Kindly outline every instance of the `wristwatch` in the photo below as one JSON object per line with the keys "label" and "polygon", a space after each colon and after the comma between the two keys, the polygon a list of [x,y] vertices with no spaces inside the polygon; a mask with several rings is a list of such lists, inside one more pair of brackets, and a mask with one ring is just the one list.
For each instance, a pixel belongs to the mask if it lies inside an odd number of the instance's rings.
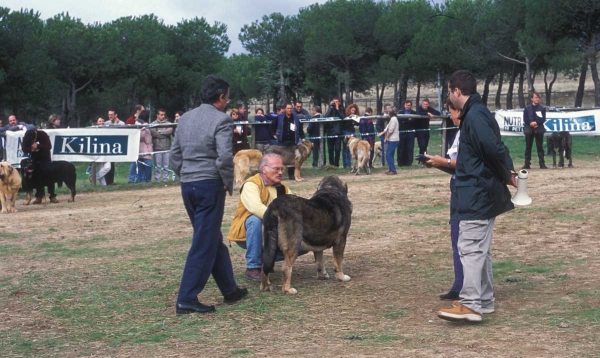
{"label": "wristwatch", "polygon": [[447,166],[450,167],[451,167],[451,159],[448,159],[447,162]]}

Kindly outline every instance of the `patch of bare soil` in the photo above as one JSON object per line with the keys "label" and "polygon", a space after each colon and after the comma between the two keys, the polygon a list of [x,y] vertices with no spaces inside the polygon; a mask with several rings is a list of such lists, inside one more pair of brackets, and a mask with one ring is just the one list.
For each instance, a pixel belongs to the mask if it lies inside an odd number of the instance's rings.
{"label": "patch of bare soil", "polygon": [[[66,197],[59,197],[60,203],[37,206],[17,205],[18,214],[0,216],[0,246],[6,251],[0,258],[0,282],[4,290],[33,274],[57,278],[64,272],[86,272],[84,279],[94,283],[94,271],[145,257],[165,262],[159,274],[175,286],[165,299],[168,305],[152,313],[159,315],[170,338],[156,342],[113,344],[107,341],[74,342],[69,345],[34,354],[45,356],[107,356],[168,357],[245,355],[252,356],[399,357],[559,356],[564,357],[595,356],[599,350],[598,335],[600,268],[598,237],[600,230],[600,162],[580,162],[575,169],[529,171],[529,193],[534,203],[496,218],[493,246],[497,310],[480,325],[453,324],[436,318],[435,311],[452,303],[439,301],[438,294],[447,292],[453,280],[449,227],[449,176],[435,169],[414,167],[390,178],[379,171],[369,176],[344,174],[354,210],[345,256],[345,272],[353,278],[349,283],[317,280],[311,254],[300,257],[295,265],[292,280],[299,294],[283,298],[278,264],[272,278],[275,292],[259,292],[258,285],[240,279],[245,267],[244,252],[233,245],[230,250],[239,284],[250,288],[250,297],[240,309],[224,307],[217,289],[212,285],[200,297],[204,303],[218,303],[218,315],[177,319],[173,311],[180,265],[187,250],[192,231],[177,186],[128,192],[79,194],[75,203],[66,203]],[[69,338],[73,330],[59,317],[50,315],[35,305],[35,287],[4,293],[0,318],[5,324],[0,332],[18,332],[33,339],[46,333]],[[306,182],[289,184],[296,195],[310,198],[321,177],[306,176]],[[224,225],[229,225],[239,196],[227,197]],[[177,334],[179,327],[199,321],[197,335],[182,337]],[[332,273],[332,259],[330,249],[325,254],[326,268]],[[76,255],[79,246],[91,251],[92,255]],[[132,290],[153,281],[145,281],[131,284]],[[133,321],[143,321],[146,313],[142,310]]]}

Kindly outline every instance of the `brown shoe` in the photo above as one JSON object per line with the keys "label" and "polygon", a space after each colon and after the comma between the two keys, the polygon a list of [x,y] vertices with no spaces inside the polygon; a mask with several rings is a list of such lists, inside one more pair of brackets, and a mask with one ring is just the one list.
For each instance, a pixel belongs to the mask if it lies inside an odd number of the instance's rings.
{"label": "brown shoe", "polygon": [[393,171],[395,172],[390,171],[385,174],[387,175],[397,175],[397,172]]}
{"label": "brown shoe", "polygon": [[42,204],[43,200],[43,198],[36,197],[34,201],[33,200],[32,205],[37,205]]}
{"label": "brown shoe", "polygon": [[57,197],[52,197],[51,199],[50,197],[50,202],[53,203],[59,203],[59,201],[55,198]]}
{"label": "brown shoe", "polygon": [[470,309],[455,301],[455,305],[451,308],[445,309],[441,309],[437,312],[437,316],[442,319],[450,321],[462,321],[464,320],[470,322],[482,322],[482,315]]}
{"label": "brown shoe", "polygon": [[244,278],[251,281],[257,282],[261,282],[261,269],[259,268],[247,268],[245,272]]}

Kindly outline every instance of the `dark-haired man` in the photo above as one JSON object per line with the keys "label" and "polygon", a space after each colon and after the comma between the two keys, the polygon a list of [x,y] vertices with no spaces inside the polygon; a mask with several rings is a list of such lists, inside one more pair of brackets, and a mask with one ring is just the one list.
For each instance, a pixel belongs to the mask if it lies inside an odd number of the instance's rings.
{"label": "dark-haired man", "polygon": [[[154,153],[153,156],[155,168],[154,171],[155,181],[159,183],[162,171],[163,174],[163,181],[166,183],[169,179],[169,173],[168,169],[169,163],[169,152],[171,145],[171,139],[173,132],[173,127],[164,127],[160,128],[151,128],[150,130],[152,137],[152,145]],[[157,109],[156,120],[150,123],[151,125],[170,124],[170,122],[165,119],[165,109]]]}
{"label": "dark-haired man", "polygon": [[421,105],[417,109],[416,113],[420,115],[426,115],[430,118],[418,118],[415,124],[416,136],[419,149],[419,154],[423,154],[426,153],[430,137],[430,119],[437,115],[440,115],[440,112],[431,107],[429,99],[426,98],[422,100]]}
{"label": "dark-haired man", "polygon": [[211,274],[223,296],[225,304],[233,304],[248,295],[247,289],[238,287],[234,277],[229,251],[223,242],[221,227],[224,211],[226,193],[232,194],[233,184],[233,160],[232,147],[233,119],[224,112],[229,100],[229,84],[225,80],[211,75],[206,77],[201,86],[202,105],[184,114],[179,120],[172,146],[170,160],[171,167],[180,178],[183,201],[194,230],[191,247],[187,256],[176,305],[176,314],[215,312],[215,306],[200,304],[197,296],[204,288]]}
{"label": "dark-haired man", "polygon": [[531,154],[533,142],[535,140],[539,163],[540,169],[547,169],[544,158],[543,142],[545,130],[544,125],[546,118],[546,108],[540,105],[540,98],[538,93],[534,92],[530,95],[531,104],[526,107],[523,112],[523,122],[526,147],[524,157],[525,155],[525,161],[523,169],[530,169],[531,161]]}
{"label": "dark-haired man", "polygon": [[[293,111],[293,107],[291,103],[287,103],[285,107],[285,111],[272,121],[271,126],[271,131],[275,140],[275,145],[286,146],[291,146],[300,144],[304,139],[305,135],[302,126],[298,118]],[[288,176],[290,180],[294,180],[294,168],[290,167],[288,170]]]}
{"label": "dark-haired man", "polygon": [[463,286],[460,295],[461,300],[450,309],[440,309],[437,314],[442,319],[454,321],[482,322],[482,313],[493,313],[495,300],[494,293],[491,254],[492,233],[495,217],[514,208],[507,185],[516,186],[516,180],[513,174],[513,164],[507,148],[501,140],[499,127],[494,117],[486,107],[477,91],[475,78],[469,71],[457,71],[449,78],[448,85],[449,98],[456,108],[461,110],[460,143],[455,169],[456,181],[455,188],[452,194],[452,201],[456,203],[456,208],[451,213],[451,219],[460,221],[459,230],[458,248],[464,272]]}
{"label": "dark-haired man", "polygon": [[[398,166],[411,166],[413,161],[415,130],[416,118],[404,118],[398,117],[399,127],[400,135],[399,133],[400,142],[397,151],[397,156]],[[417,114],[412,108],[412,101],[406,100],[404,104],[404,109],[397,114]]]}
{"label": "dark-haired man", "polygon": [[[47,133],[43,131],[33,128],[26,131],[23,138],[22,145],[23,152],[28,154],[32,161],[34,168],[32,179],[32,183],[36,191],[35,196],[34,205],[45,202],[44,196],[45,196],[44,182],[43,178],[51,176],[50,172],[51,156],[52,143]],[[55,192],[54,182],[48,181],[47,185],[49,197],[51,203],[58,203]]]}
{"label": "dark-haired man", "polygon": [[[313,144],[313,148],[312,152],[313,160],[312,167],[317,169],[318,165],[321,139],[309,139]],[[320,137],[320,124],[317,122],[312,122],[308,124],[307,130],[309,137],[313,138]],[[312,110],[313,114],[312,118],[322,118],[321,110],[320,106],[315,105]]]}

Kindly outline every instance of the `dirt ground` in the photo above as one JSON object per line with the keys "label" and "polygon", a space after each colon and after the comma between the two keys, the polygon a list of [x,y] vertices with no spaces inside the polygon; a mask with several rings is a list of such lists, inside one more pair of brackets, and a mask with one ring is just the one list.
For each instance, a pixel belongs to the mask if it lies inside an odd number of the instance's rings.
{"label": "dirt ground", "polygon": [[[145,190],[78,194],[75,203],[66,203],[66,195],[59,196],[60,203],[43,206],[17,206],[19,213],[0,216],[0,347],[3,356],[113,356],[117,357],[226,356],[421,357],[500,357],[600,357],[600,244],[600,161],[579,162],[573,170],[530,170],[529,193],[534,202],[497,218],[494,232],[493,251],[497,313],[485,316],[483,325],[446,323],[435,316],[436,309],[451,305],[438,299],[438,294],[447,292],[452,282],[452,260],[448,224],[449,176],[437,170],[414,167],[390,178],[379,170],[371,176],[339,174],[348,183],[350,199],[354,208],[345,257],[345,272],[353,278],[349,283],[317,280],[311,254],[300,257],[293,270],[293,284],[298,290],[297,296],[282,296],[279,263],[272,277],[275,292],[260,292],[257,284],[243,280],[244,251],[232,245],[230,249],[238,284],[250,288],[250,297],[239,305],[225,306],[213,280],[199,298],[205,303],[217,305],[217,315],[176,317],[173,308],[183,264],[192,231],[176,185]],[[333,172],[306,169],[305,182],[290,184],[295,195],[310,197],[322,176]],[[227,232],[239,195],[227,198],[223,232]],[[333,272],[331,250],[325,253],[327,271]]]}

